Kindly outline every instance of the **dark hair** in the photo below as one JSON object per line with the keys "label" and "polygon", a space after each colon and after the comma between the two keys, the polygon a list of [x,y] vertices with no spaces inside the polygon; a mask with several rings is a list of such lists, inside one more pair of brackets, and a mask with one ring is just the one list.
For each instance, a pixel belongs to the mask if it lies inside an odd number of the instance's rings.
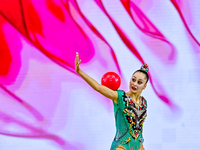
{"label": "dark hair", "polygon": [[139,69],[140,70],[136,70],[133,74],[133,75],[137,72],[141,72],[145,74],[146,76],[147,81],[145,82],[147,83],[149,79],[149,75],[148,74],[145,70]]}

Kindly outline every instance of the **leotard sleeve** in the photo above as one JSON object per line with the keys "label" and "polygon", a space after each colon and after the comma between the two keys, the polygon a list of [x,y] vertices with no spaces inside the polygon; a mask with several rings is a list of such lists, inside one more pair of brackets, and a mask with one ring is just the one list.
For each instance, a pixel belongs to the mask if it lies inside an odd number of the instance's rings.
{"label": "leotard sleeve", "polygon": [[124,95],[125,97],[125,92],[122,90],[117,90],[118,96],[118,106],[123,112],[125,105],[125,104],[123,100]]}

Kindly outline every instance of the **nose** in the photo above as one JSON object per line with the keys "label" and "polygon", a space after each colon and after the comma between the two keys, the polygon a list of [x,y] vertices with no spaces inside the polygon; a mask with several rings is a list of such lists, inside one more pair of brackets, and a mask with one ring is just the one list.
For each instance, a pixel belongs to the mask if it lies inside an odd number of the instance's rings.
{"label": "nose", "polygon": [[138,84],[135,82],[133,82],[133,85],[136,86]]}

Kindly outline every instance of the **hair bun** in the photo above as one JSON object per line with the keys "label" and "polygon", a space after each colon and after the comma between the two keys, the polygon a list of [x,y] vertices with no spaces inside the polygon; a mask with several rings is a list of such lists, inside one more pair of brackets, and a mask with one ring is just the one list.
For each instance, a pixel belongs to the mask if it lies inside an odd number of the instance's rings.
{"label": "hair bun", "polygon": [[147,64],[143,64],[140,69],[145,71],[148,72],[149,70],[149,68]]}

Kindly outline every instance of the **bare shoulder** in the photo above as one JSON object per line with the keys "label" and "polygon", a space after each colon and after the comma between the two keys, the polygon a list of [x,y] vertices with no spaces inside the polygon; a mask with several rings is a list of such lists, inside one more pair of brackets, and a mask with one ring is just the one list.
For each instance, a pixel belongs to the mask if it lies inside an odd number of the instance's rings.
{"label": "bare shoulder", "polygon": [[118,99],[117,101],[118,98],[118,94],[117,91],[112,90],[105,86],[101,85],[99,85],[99,88],[98,86],[97,91],[106,97],[112,100],[116,103],[118,103]]}
{"label": "bare shoulder", "polygon": [[115,95],[114,99],[112,99],[117,105],[118,103],[118,92],[116,91],[114,91],[114,95]]}

